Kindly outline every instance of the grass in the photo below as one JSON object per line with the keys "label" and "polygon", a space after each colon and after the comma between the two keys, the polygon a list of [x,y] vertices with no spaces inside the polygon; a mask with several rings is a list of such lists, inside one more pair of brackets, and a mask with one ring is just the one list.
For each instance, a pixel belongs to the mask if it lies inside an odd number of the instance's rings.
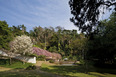
{"label": "grass", "polygon": [[[22,62],[18,61],[12,61],[12,63],[10,66],[8,62],[10,61],[6,61],[4,65],[4,63],[5,62],[1,61],[0,68],[0,77],[55,77],[56,75],[49,73],[44,72],[39,70],[40,69],[30,70],[26,70],[25,68],[33,64],[29,63],[27,63],[23,64]],[[60,77],[62,76],[58,76],[56,77]]]}
{"label": "grass", "polygon": [[36,70],[31,70],[17,69],[11,69],[13,70],[5,71],[0,71],[0,77],[51,77],[53,76],[48,76],[50,75],[40,73]]}
{"label": "grass", "polygon": [[86,71],[85,67],[79,65],[77,66],[52,66],[44,64],[42,64],[41,69],[41,70],[52,73],[62,75],[68,77],[66,76],[73,77],[116,77],[116,69],[111,69],[101,68],[89,67],[88,69],[88,73],[87,74],[85,73]]}
{"label": "grass", "polygon": [[51,75],[53,74],[45,73],[43,71],[43,73],[38,70],[39,69],[31,70],[26,70],[25,68],[33,64],[29,63],[27,63],[23,64],[22,62],[18,61],[19,62],[15,62],[10,65],[9,64],[1,65],[0,66],[0,77],[55,77]]}
{"label": "grass", "polygon": [[[23,64],[22,62],[18,61],[17,61],[15,62],[10,65],[9,64],[1,65],[0,70],[3,70],[1,71],[0,72],[0,77],[56,77],[54,76],[58,77],[62,77],[61,76],[57,76],[57,75],[61,75],[67,77],[116,77],[116,69],[111,69],[101,68],[97,68],[90,66],[88,68],[88,72],[87,74],[85,73],[86,71],[85,67],[81,65],[73,66],[58,66],[48,63],[44,62],[41,67],[40,69],[49,73],[42,72],[38,69],[34,70],[25,70],[25,68],[33,64],[29,63],[27,63]],[[6,69],[8,68],[13,68],[11,69]]]}
{"label": "grass", "polygon": [[10,68],[17,69],[24,69],[29,66],[33,64],[29,63],[26,63],[24,64],[21,62],[16,62],[10,65],[8,64],[2,65],[0,65],[2,67]]}
{"label": "grass", "polygon": [[18,60],[14,59],[13,58],[10,65],[9,61],[11,61],[9,59],[3,60],[1,58],[0,62],[0,66],[3,67],[16,69],[24,69],[31,65],[34,65],[31,63],[25,63],[25,64],[22,62]]}

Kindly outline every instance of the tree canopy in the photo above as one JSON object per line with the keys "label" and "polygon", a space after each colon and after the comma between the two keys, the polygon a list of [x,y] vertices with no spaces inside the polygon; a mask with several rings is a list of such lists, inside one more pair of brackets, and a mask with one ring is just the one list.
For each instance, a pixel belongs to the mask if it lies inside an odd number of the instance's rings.
{"label": "tree canopy", "polygon": [[88,45],[88,51],[87,55],[88,59],[101,61],[98,63],[108,63],[113,64],[116,60],[116,34],[115,36],[116,32],[116,14],[114,13],[112,13],[109,19],[101,21],[101,24],[97,27],[99,31],[98,34],[94,35],[94,40],[89,40]]}
{"label": "tree canopy", "polygon": [[9,49],[9,43],[12,39],[12,32],[10,27],[9,29],[7,22],[5,21],[0,21],[0,48]]}
{"label": "tree canopy", "polygon": [[101,11],[101,8],[111,10],[111,7],[109,6],[113,6],[115,7],[114,9],[116,10],[116,0],[70,0],[69,3],[71,11],[71,14],[73,14],[73,16],[70,20],[78,27],[79,27],[79,28],[82,32],[86,32],[86,34],[89,34],[95,30],[97,25],[99,24],[100,13],[104,14],[104,11]]}
{"label": "tree canopy", "polygon": [[29,36],[23,35],[19,36],[18,36],[10,43],[11,49],[12,52],[17,53],[24,55],[32,54],[33,52],[32,48],[33,44]]}

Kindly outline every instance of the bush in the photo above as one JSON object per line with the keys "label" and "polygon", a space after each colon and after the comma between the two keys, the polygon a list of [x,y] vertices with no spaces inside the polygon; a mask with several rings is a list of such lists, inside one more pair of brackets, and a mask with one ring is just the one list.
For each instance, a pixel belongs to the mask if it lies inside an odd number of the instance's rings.
{"label": "bush", "polygon": [[41,56],[37,56],[37,60],[44,61],[45,60],[45,56],[43,55],[39,55]]}
{"label": "bush", "polygon": [[31,65],[27,67],[26,70],[35,70],[36,68],[36,66],[35,65]]}
{"label": "bush", "polygon": [[32,54],[28,56],[32,57],[36,57],[36,60],[43,61],[45,60],[45,56],[43,55],[38,56],[37,54]]}
{"label": "bush", "polygon": [[49,60],[50,63],[54,63],[56,61],[52,60]]}
{"label": "bush", "polygon": [[27,56],[31,57],[38,57],[38,55],[34,54],[31,54]]}
{"label": "bush", "polygon": [[9,59],[0,59],[0,65],[4,65],[9,64]]}
{"label": "bush", "polygon": [[69,55],[68,58],[70,60],[77,60],[77,57],[75,56]]}
{"label": "bush", "polygon": [[[0,65],[10,65],[10,59],[0,59]],[[19,60],[11,58],[11,64],[15,64],[17,62],[22,62]]]}

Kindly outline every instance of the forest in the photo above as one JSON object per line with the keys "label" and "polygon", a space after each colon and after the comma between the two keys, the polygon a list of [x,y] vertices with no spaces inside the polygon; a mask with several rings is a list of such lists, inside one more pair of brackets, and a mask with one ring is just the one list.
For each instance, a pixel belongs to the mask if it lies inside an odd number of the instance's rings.
{"label": "forest", "polygon": [[[116,35],[116,14],[113,12],[109,18],[99,22],[101,22],[101,24],[98,24],[97,27],[96,31],[92,37],[92,38],[87,36],[87,34],[85,33],[78,33],[77,30],[67,30],[59,26],[55,28],[51,27],[47,27],[43,28],[40,26],[34,27],[32,31],[31,29],[28,33],[26,30],[26,29],[25,25],[21,25],[9,27],[9,26],[6,21],[0,21],[0,48],[7,49],[5,50],[10,50],[10,48],[9,43],[17,36],[26,35],[30,37],[33,43],[33,47],[38,47],[47,50],[51,52],[55,52],[61,54],[63,58],[67,57],[72,60],[84,60],[105,64],[115,64],[116,62],[116,39],[115,41]],[[89,39],[91,38],[91,40]]]}

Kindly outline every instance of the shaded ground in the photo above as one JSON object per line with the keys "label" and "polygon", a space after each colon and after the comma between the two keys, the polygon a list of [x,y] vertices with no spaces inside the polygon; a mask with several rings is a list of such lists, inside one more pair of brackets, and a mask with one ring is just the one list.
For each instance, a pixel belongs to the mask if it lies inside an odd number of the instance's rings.
{"label": "shaded ground", "polygon": [[62,76],[61,76],[49,73],[38,70],[31,70],[17,69],[14,69],[10,70],[4,71],[6,70],[2,71],[0,71],[0,77],[64,77]]}
{"label": "shaded ground", "polygon": [[53,64],[48,62],[38,61],[37,64],[34,64],[38,67],[37,68],[36,70],[27,70],[20,68],[16,69],[15,67],[14,69],[12,68],[0,67],[0,77],[116,77],[116,69],[110,69],[100,68],[88,67],[88,74],[84,73],[86,72],[85,69],[86,71],[85,67],[81,66],[82,65],[78,66],[80,65],[76,66],[57,66]]}
{"label": "shaded ground", "polygon": [[[35,70],[27,70],[20,68],[22,69],[15,69],[17,68],[14,69],[12,68],[0,67],[0,77],[65,77],[63,76],[57,75],[55,74],[42,71],[39,69],[41,65],[43,62],[44,61],[39,61],[41,62],[37,62],[36,67],[37,65],[37,69]],[[45,62],[43,63],[50,64],[49,62]],[[51,65],[52,65],[52,64],[51,63]]]}
{"label": "shaded ground", "polygon": [[82,66],[51,66],[44,64],[42,64],[41,69],[41,70],[56,74],[62,75],[68,77],[116,77],[116,69],[110,69],[100,68],[90,67],[88,68],[88,72],[86,75],[85,71],[86,73],[86,68]]}

